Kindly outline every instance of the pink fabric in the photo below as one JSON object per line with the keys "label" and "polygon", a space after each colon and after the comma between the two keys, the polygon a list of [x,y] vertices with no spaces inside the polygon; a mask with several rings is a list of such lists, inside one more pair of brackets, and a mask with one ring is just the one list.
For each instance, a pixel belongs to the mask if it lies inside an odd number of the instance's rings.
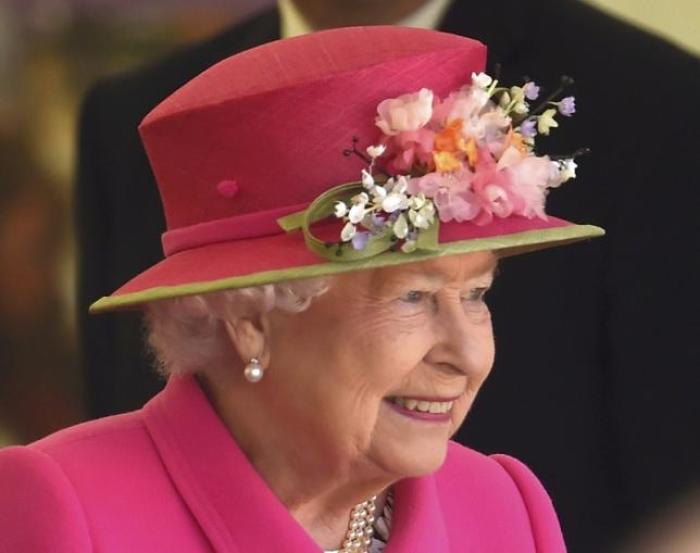
{"label": "pink fabric", "polygon": [[308,208],[308,203],[300,204],[209,221],[167,231],[162,234],[162,242],[164,254],[167,257],[181,251],[203,246],[209,244],[248,238],[255,238],[284,233],[283,229],[278,224],[277,219],[284,216]]}
{"label": "pink fabric", "polygon": [[[345,157],[342,151],[352,146],[353,135],[359,137],[362,148],[375,142],[381,135],[374,122],[377,106],[383,99],[426,87],[442,94],[459,87],[471,73],[485,68],[486,46],[473,39],[434,31],[387,26],[372,26],[329,30],[265,44],[224,59],[191,80],[154,108],[138,127],[160,191],[168,230],[238,215],[308,202],[333,186],[358,179],[364,163],[356,157]],[[216,186],[223,180],[235,180],[239,191],[231,200],[222,199]]]}
{"label": "pink fabric", "polygon": [[[69,553],[210,552],[281,552],[317,553],[321,551],[272,493],[237,446],[193,378],[172,378],[165,389],[141,410],[69,428],[26,447],[11,447],[0,451],[0,551]],[[563,553],[565,549],[551,501],[533,474],[517,460],[502,455],[487,457],[452,442],[445,465],[434,475],[401,481],[395,485],[395,519],[386,553]]]}
{"label": "pink fabric", "polygon": [[[114,292],[115,296],[146,290],[161,286],[173,286],[190,283],[210,281],[288,268],[292,266],[305,267],[328,263],[308,249],[301,231],[286,233],[280,229],[280,233],[247,240],[233,240],[213,243],[203,246],[184,250],[171,255],[130,280]],[[441,223],[439,234],[440,243],[499,235],[567,226],[572,224],[550,215],[547,221],[517,217],[505,219],[495,219],[488,225],[481,227],[476,225],[453,222]],[[332,220],[329,224],[322,223],[314,227],[314,233],[321,239],[337,239],[340,230]]]}

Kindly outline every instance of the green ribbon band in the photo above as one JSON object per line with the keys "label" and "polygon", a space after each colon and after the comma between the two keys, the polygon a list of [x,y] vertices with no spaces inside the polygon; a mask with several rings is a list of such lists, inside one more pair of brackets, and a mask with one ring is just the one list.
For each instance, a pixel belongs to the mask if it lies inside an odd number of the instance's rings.
{"label": "green ribbon band", "polygon": [[[352,182],[333,187],[316,198],[307,209],[280,218],[276,221],[284,231],[289,232],[301,229],[306,245],[314,253],[327,260],[344,262],[366,259],[397,248],[401,242],[388,229],[384,232],[370,237],[365,247],[361,250],[357,250],[353,247],[351,242],[325,242],[314,236],[311,230],[311,225],[334,215],[335,205],[338,201],[347,202],[355,195],[365,191],[361,182]],[[439,221],[437,215],[432,225],[427,229],[420,229],[416,241],[416,250],[439,251],[438,239]]]}

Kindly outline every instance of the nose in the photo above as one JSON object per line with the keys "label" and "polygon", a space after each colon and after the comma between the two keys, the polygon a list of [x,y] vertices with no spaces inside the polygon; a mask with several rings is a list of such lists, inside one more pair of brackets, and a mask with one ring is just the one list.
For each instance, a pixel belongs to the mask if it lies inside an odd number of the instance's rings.
{"label": "nose", "polygon": [[435,304],[435,313],[433,329],[435,342],[425,359],[429,362],[445,366],[470,378],[483,379],[489,372],[493,364],[495,354],[491,318],[485,303],[478,310],[466,307],[459,295],[455,294],[448,297],[437,298]]}

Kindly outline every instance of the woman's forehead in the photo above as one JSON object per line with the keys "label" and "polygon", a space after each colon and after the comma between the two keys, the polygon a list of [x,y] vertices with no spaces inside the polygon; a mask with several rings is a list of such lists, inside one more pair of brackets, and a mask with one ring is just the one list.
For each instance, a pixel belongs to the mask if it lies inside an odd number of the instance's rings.
{"label": "woman's forehead", "polygon": [[489,251],[441,257],[409,264],[383,268],[375,270],[372,276],[375,284],[415,279],[435,281],[437,284],[458,281],[463,282],[477,278],[491,276],[495,273],[498,265],[498,256]]}

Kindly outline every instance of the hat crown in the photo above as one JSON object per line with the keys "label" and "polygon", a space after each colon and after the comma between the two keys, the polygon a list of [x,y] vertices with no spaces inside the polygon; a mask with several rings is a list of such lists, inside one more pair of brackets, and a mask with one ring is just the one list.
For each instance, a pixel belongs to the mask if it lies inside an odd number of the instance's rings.
{"label": "hat crown", "polygon": [[361,147],[372,144],[381,134],[374,123],[377,105],[384,99],[427,87],[439,94],[458,88],[472,72],[483,71],[487,49],[478,41],[437,31],[387,26],[335,29],[269,43],[225,59],[181,87],[148,114],[139,128],[158,185],[169,231],[218,220],[306,204],[333,185],[356,180],[363,161],[342,154],[350,146],[355,135]]}

